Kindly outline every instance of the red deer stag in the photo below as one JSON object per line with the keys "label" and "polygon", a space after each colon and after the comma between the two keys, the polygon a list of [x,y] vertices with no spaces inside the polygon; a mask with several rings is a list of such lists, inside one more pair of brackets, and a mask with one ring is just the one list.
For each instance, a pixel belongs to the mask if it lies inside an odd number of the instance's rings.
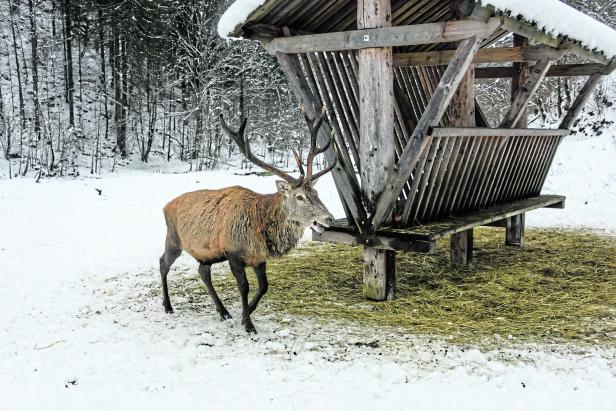
{"label": "red deer stag", "polygon": [[[168,293],[167,276],[171,266],[184,250],[199,262],[199,273],[211,296],[218,312],[223,320],[231,318],[212,285],[210,268],[212,264],[227,260],[238,285],[242,302],[242,323],[248,333],[256,332],[250,317],[262,297],[267,292],[266,261],[269,257],[280,257],[296,246],[305,228],[309,227],[320,233],[333,222],[333,217],[320,200],[313,186],[317,179],[333,169],[336,161],[313,175],[313,161],[315,156],[327,150],[331,143],[331,137],[324,146],[317,148],[316,137],[323,120],[323,112],[317,118],[311,119],[305,116],[310,133],[310,145],[305,172],[298,153],[292,150],[300,172],[299,178],[294,178],[283,171],[258,159],[251,152],[248,139],[244,135],[246,119],[242,122],[238,131],[231,130],[220,114],[220,120],[223,128],[235,142],[244,156],[250,161],[280,177],[282,181],[276,181],[277,193],[263,195],[239,186],[230,187],[217,190],[201,190],[183,194],[168,203],[164,208],[167,230],[164,255],[159,259],[163,293],[163,305],[167,313],[173,312]],[[252,300],[248,302],[249,286],[244,267],[253,267],[259,288]]]}

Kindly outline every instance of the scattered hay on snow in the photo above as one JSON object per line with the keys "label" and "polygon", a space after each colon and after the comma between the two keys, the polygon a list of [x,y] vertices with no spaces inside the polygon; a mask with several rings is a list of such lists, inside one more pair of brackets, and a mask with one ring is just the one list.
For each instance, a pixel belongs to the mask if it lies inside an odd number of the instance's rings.
{"label": "scattered hay on snow", "polygon": [[[524,342],[564,342],[600,344],[613,344],[616,340],[616,240],[584,232],[553,230],[527,230],[525,248],[504,246],[503,230],[483,228],[475,230],[475,257],[472,267],[460,268],[450,265],[447,240],[438,243],[436,255],[397,253],[397,298],[391,302],[371,302],[364,299],[361,292],[362,276],[362,248],[325,244],[307,244],[283,258],[268,262],[270,292],[265,296],[255,314],[270,314],[282,317],[290,314],[336,321],[351,321],[356,325],[397,327],[415,334],[429,335],[464,344],[506,339]],[[215,276],[215,286],[227,302],[239,299],[233,276]],[[182,285],[191,304],[202,305],[201,298],[192,299],[207,292],[196,277],[194,282]],[[252,290],[256,287],[250,272]]]}

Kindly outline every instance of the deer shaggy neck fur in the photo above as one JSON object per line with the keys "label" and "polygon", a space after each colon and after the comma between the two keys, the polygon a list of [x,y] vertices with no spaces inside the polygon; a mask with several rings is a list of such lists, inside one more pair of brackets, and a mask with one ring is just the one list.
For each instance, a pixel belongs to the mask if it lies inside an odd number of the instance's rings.
{"label": "deer shaggy neck fur", "polygon": [[183,194],[166,205],[164,211],[168,224],[176,228],[175,236],[179,246],[199,261],[207,263],[224,260],[228,254],[242,256],[247,266],[256,267],[268,258],[282,256],[297,245],[304,228],[297,222],[290,219],[286,209],[284,196],[278,193],[265,195],[259,194],[242,187],[236,186],[217,190],[202,190]]}

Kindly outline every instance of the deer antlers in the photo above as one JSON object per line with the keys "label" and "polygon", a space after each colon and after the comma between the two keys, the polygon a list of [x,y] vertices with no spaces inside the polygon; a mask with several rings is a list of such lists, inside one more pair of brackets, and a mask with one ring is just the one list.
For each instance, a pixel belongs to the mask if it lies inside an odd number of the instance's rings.
{"label": "deer antlers", "polygon": [[307,156],[306,167],[305,171],[299,153],[294,148],[292,151],[300,173],[300,177],[296,178],[270,164],[264,162],[252,154],[250,147],[249,140],[244,135],[247,119],[243,119],[239,129],[235,131],[228,126],[224,119],[223,114],[220,114],[220,118],[221,126],[225,131],[235,142],[244,156],[251,162],[260,167],[271,172],[286,181],[295,186],[306,184],[312,184],[318,179],[333,169],[337,162],[337,151],[334,146],[335,158],[327,167],[313,175],[313,162],[315,157],[329,149],[332,140],[330,135],[324,146],[317,148],[317,135],[324,119],[324,108],[314,119],[310,119],[302,108],[309,131],[310,137],[310,148]]}

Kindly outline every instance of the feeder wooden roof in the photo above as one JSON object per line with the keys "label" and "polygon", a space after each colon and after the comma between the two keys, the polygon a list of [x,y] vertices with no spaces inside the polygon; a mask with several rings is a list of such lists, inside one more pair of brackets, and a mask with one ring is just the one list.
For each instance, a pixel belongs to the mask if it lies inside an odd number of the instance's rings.
{"label": "feeder wooden roof", "polygon": [[[237,0],[222,17],[219,26],[219,34],[224,37],[260,38],[282,36],[281,28],[287,27],[295,34],[344,32],[357,29],[357,0]],[[509,32],[517,32],[544,44],[554,47],[567,47],[571,52],[601,63],[606,64],[616,53],[616,31],[567,5],[556,0],[540,0],[540,5],[553,17],[548,26],[539,28],[537,23],[532,20],[537,12],[524,15],[524,8],[529,6],[527,1],[508,2],[501,0],[483,0],[485,4],[497,15],[503,16],[503,28],[485,41],[484,46],[488,45]],[[450,0],[391,0],[392,26],[403,26],[452,20],[452,8]],[[446,44],[429,44],[407,47],[406,51],[421,51],[452,48]],[[562,19],[565,26],[556,31],[554,27],[554,16],[557,12],[564,16],[569,16],[569,20]],[[573,27],[568,23],[572,20],[583,20]],[[510,16],[512,8],[519,14]],[[505,7],[507,3],[515,4],[515,7]],[[471,0],[468,7],[472,7],[475,2]],[[586,27],[593,25],[591,33]],[[579,29],[583,25],[587,30]]]}

